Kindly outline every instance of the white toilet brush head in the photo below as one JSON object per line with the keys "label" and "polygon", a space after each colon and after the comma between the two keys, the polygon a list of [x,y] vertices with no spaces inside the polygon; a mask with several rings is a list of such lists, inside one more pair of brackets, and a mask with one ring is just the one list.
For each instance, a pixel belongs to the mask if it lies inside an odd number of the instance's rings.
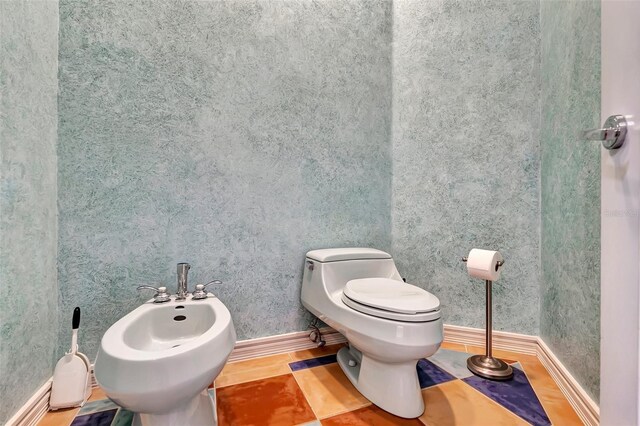
{"label": "white toilet brush head", "polygon": [[80,308],[76,307],[74,311],[72,323],[72,341],[70,351],[63,356],[58,362],[55,368],[50,399],[50,408],[53,410],[72,407],[82,406],[91,394],[90,371],[90,366],[88,358],[83,354],[78,352],[77,337],[80,319]]}

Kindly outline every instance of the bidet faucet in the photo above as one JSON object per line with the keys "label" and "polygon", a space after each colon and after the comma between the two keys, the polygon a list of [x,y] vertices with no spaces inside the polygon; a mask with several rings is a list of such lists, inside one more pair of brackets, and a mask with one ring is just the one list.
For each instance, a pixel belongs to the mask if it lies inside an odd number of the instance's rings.
{"label": "bidet faucet", "polygon": [[178,301],[185,300],[188,293],[188,272],[191,266],[187,263],[177,263],[177,272],[178,278],[177,291],[175,300]]}

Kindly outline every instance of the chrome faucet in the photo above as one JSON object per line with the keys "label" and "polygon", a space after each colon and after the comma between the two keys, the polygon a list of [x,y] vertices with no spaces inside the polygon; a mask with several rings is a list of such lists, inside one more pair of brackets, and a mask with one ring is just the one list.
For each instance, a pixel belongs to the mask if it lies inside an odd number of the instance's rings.
{"label": "chrome faucet", "polygon": [[177,263],[177,270],[178,280],[176,297],[175,299],[176,301],[185,300],[188,293],[188,272],[191,266],[187,263]]}

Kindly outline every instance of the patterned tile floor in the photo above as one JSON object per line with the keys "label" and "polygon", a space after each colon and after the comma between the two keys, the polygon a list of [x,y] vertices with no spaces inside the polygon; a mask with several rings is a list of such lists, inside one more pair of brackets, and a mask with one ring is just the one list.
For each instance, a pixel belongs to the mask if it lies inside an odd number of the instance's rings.
{"label": "patterned tile floor", "polygon": [[[535,356],[494,350],[494,355],[503,358],[514,367],[514,379],[504,382],[492,382],[472,375],[466,368],[466,359],[470,353],[482,353],[484,348],[445,343],[433,357],[419,362],[418,372],[426,407],[425,413],[418,419],[408,420],[393,416],[374,406],[352,386],[336,362],[335,354],[341,345],[282,354],[231,363],[226,366],[210,392],[216,396],[219,421],[220,426],[267,425],[348,426],[395,425],[480,426],[521,425],[582,425],[580,420],[555,383]],[[132,414],[109,401],[100,389],[94,389],[92,397],[83,408],[48,413],[38,425],[44,426],[131,426]]]}

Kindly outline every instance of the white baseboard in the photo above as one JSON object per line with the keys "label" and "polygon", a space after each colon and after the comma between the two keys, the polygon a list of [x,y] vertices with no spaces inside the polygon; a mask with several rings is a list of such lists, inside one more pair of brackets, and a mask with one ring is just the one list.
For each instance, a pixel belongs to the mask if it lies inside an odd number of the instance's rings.
{"label": "white baseboard", "polygon": [[[492,331],[492,348],[497,349],[532,355],[537,355],[537,343],[538,337],[528,335],[498,331]],[[481,329],[450,325],[444,325],[444,338],[445,342],[485,347],[485,330]]]}
{"label": "white baseboard", "polygon": [[[238,341],[228,360],[230,362],[252,358],[314,348],[318,345],[309,339],[310,330],[304,331],[291,333],[247,340],[242,341]],[[346,342],[344,336],[328,326],[320,329],[323,337],[327,345],[336,344]]]}
{"label": "white baseboard", "polygon": [[[597,426],[599,422],[599,408],[546,345],[539,337],[514,333],[495,331],[492,339],[493,347],[497,349],[537,356],[548,371],[578,415],[587,426]],[[309,330],[236,342],[237,343],[229,358],[230,362],[294,351],[314,348],[318,345],[308,339]],[[49,398],[52,380],[48,380],[8,422],[7,426],[35,426],[49,409]],[[485,331],[481,329],[449,325],[444,325],[445,342],[477,346],[485,346]],[[344,336],[328,327],[320,330],[328,345],[346,342]],[[92,366],[92,384],[97,387]]]}
{"label": "white baseboard", "polygon": [[553,353],[543,340],[538,337],[538,350],[537,355],[539,359],[575,410],[578,415],[585,424],[589,426],[595,426],[599,425],[599,407],[584,390],[566,368]]}

